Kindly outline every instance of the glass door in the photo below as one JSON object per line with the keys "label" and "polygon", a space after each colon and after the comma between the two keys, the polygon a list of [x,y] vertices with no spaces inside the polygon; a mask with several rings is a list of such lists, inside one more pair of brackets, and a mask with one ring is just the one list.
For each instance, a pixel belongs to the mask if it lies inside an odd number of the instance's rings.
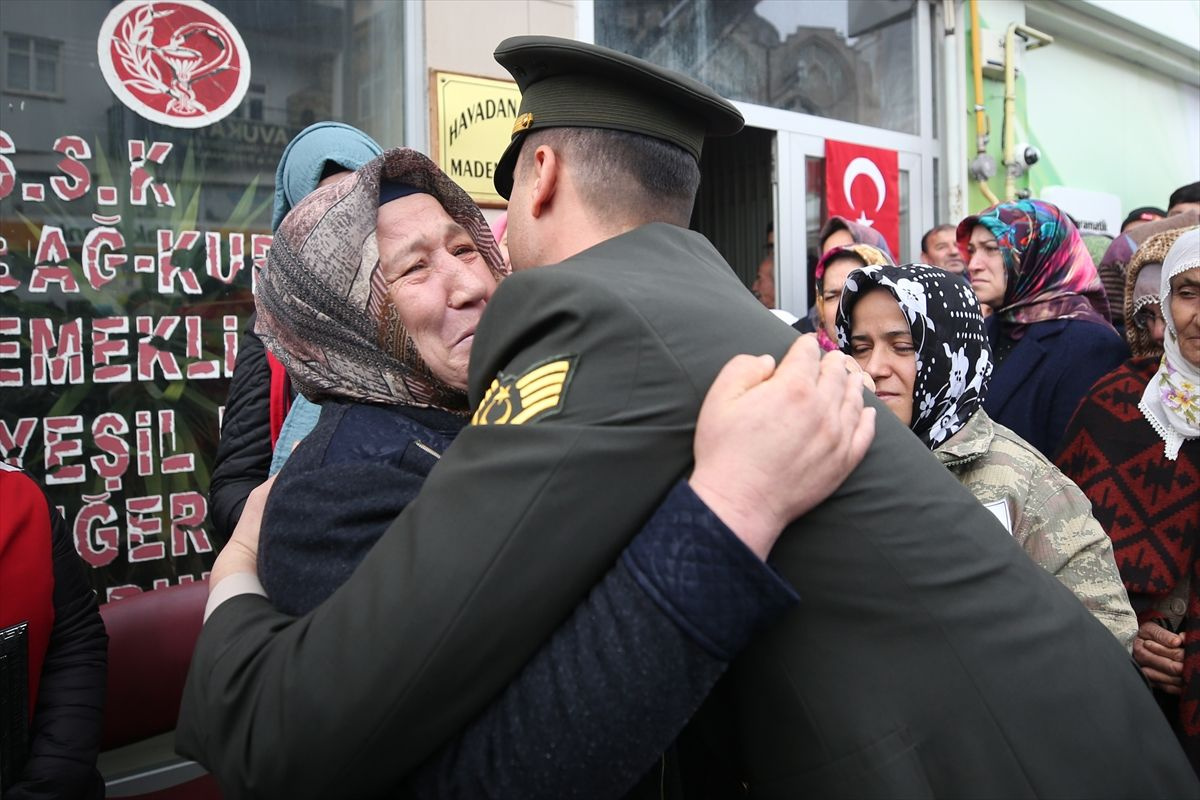
{"label": "glass door", "polygon": [[[828,217],[825,198],[825,137],[808,133],[778,131],[776,140],[777,158],[775,244],[779,306],[801,317],[807,313],[815,298],[813,271],[820,256],[818,234]],[[899,252],[894,254],[899,263],[911,262],[919,256],[921,235],[933,222],[932,180],[928,178],[924,153],[898,149],[900,235]],[[889,147],[888,143],[879,141],[881,132],[869,130],[854,139],[845,135],[849,131],[833,131],[827,137],[877,147]]]}

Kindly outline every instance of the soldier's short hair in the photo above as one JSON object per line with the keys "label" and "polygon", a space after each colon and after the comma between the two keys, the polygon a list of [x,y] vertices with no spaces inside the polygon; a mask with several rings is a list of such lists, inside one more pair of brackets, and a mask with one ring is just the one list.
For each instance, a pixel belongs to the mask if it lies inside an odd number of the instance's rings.
{"label": "soldier's short hair", "polygon": [[[686,227],[689,223],[700,180],[700,171],[695,158],[681,147],[658,138],[624,131],[595,128],[563,128],[534,131],[529,135],[523,152],[532,155],[540,145],[550,146],[567,166],[579,189],[582,199],[595,214],[606,220],[636,224],[659,221]],[[531,169],[532,159],[526,158],[517,169]]]}

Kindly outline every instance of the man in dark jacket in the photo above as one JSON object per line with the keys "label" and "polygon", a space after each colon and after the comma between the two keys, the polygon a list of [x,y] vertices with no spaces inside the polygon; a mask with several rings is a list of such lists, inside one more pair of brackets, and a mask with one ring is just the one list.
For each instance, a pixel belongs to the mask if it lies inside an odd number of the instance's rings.
{"label": "man in dark jacket", "polygon": [[50,505],[41,487],[27,474],[0,462],[0,656],[0,706],[8,712],[0,723],[0,794],[7,800],[87,800],[104,797],[104,783],[96,768],[102,728],[107,668],[107,638],[96,600],[64,519]]}
{"label": "man in dark jacket", "polygon": [[[214,611],[199,642],[186,706],[204,707],[218,749],[232,756],[250,746],[250,731],[289,755],[289,787],[353,780],[380,792],[466,723],[508,682],[609,564],[673,482],[689,470],[696,410],[722,363],[738,352],[784,353],[796,335],[757,303],[706,239],[687,231],[703,132],[732,133],[741,125],[736,110],[698,83],[604,48],[542,37],[519,37],[503,42],[496,55],[522,86],[522,110],[497,173],[497,189],[510,198],[509,241],[516,274],[496,290],[477,332],[469,382],[475,416],[412,503],[340,591],[312,614],[294,622],[268,609],[259,597],[232,597]],[[1067,590],[1035,566],[995,521],[894,418],[881,414],[868,456],[834,496],[790,525],[771,559],[798,589],[803,602],[739,659],[724,696],[730,742],[718,750],[758,796],[792,797],[1200,795],[1200,788],[1127,655]],[[549,396],[537,390],[546,365],[559,364],[563,378]]]}

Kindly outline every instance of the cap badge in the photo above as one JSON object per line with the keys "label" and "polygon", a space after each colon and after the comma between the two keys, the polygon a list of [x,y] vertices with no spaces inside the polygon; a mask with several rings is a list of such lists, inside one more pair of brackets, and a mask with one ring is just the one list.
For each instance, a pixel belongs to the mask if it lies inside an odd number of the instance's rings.
{"label": "cap badge", "polygon": [[527,130],[532,126],[534,119],[533,113],[528,113],[521,114],[516,120],[512,129],[512,135],[515,135],[520,132]]}

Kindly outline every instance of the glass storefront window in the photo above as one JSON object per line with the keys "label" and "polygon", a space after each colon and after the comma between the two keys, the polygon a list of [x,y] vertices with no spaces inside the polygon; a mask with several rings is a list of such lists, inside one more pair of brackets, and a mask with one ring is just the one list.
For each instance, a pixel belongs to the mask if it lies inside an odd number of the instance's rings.
{"label": "glass storefront window", "polygon": [[731,99],[908,133],[918,134],[918,107],[915,2],[909,0],[615,0],[595,3],[595,34],[597,43],[621,50],[698,78]]}
{"label": "glass storefront window", "polygon": [[[208,484],[239,337],[253,309],[251,273],[270,247],[275,167],[287,142],[307,124],[336,119],[359,127],[385,145],[403,141],[403,60],[404,4],[371,0],[209,0],[205,3],[3,0],[0,28],[4,74],[0,78],[0,460],[23,467],[48,486],[52,501],[62,509],[98,590],[112,596],[198,578],[212,565],[213,549],[206,522]],[[119,87],[159,101],[159,120],[116,90],[95,62],[109,44]],[[217,85],[233,87],[243,78],[244,96],[225,89],[223,112],[209,98]],[[222,60],[243,46],[249,63]]]}

